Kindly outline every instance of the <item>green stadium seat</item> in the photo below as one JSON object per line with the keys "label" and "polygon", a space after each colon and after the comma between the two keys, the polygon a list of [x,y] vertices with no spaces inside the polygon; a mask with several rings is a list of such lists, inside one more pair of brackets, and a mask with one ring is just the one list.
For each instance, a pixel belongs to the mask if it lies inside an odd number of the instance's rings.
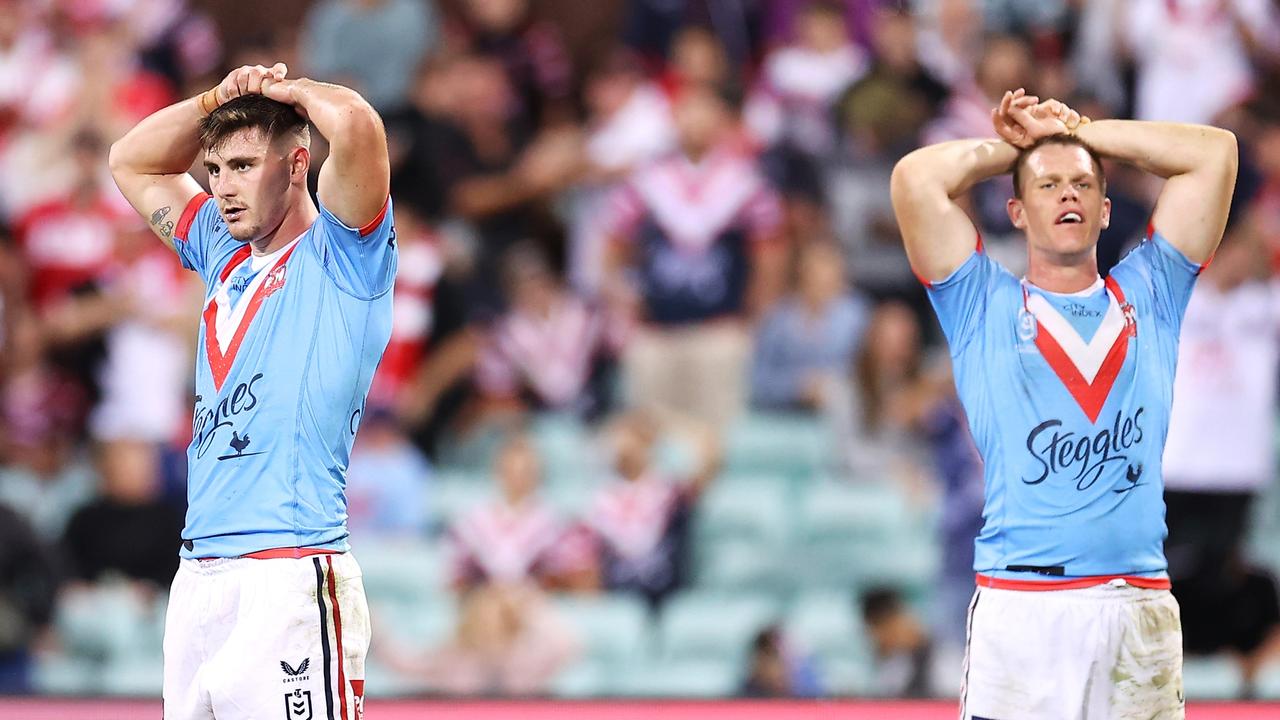
{"label": "green stadium seat", "polygon": [[860,614],[860,608],[855,595],[848,591],[817,591],[804,593],[793,600],[785,617],[784,627],[787,637],[802,649],[819,657],[835,656],[850,658],[863,658],[870,654]]}
{"label": "green stadium seat", "polygon": [[1183,681],[1185,695],[1188,701],[1213,700],[1231,700],[1239,697],[1242,687],[1242,679],[1237,664],[1227,656],[1210,656],[1208,657],[1189,657],[1184,660]]}
{"label": "green stadium seat", "polygon": [[364,536],[353,541],[351,550],[361,567],[366,593],[372,603],[376,600],[413,601],[431,597],[446,587],[448,580],[448,561],[445,544],[442,540],[432,540],[414,537],[383,538]]}
{"label": "green stadium seat", "polygon": [[446,529],[457,517],[498,496],[498,491],[495,482],[490,474],[471,473],[465,476],[437,476],[438,481],[434,486],[431,494],[432,510],[439,524]]}
{"label": "green stadium seat", "polygon": [[1261,669],[1256,681],[1258,699],[1274,701],[1280,700],[1280,661],[1273,661]]}
{"label": "green stadium seat", "polygon": [[75,655],[58,653],[44,654],[36,654],[32,677],[33,687],[37,693],[47,695],[96,695],[102,692],[101,666],[99,662]]}
{"label": "green stadium seat", "polygon": [[554,599],[555,605],[562,618],[575,629],[584,647],[584,655],[592,661],[614,665],[635,663],[647,654],[651,633],[648,607],[639,597],[623,594],[604,594],[593,596],[559,596]]}
{"label": "green stadium seat", "polygon": [[597,446],[587,429],[575,417],[556,414],[539,414],[532,422],[530,431],[540,456],[545,478],[549,484],[555,484],[566,478],[577,478],[598,474],[601,463],[596,451]]}
{"label": "green stadium seat", "polygon": [[710,699],[729,697],[736,694],[744,669],[737,663],[728,659],[703,659],[665,660],[637,666],[618,677],[616,687],[619,695],[636,697]]}
{"label": "green stadium seat", "polygon": [[766,594],[728,593],[709,591],[684,591],[666,600],[659,622],[659,636],[661,640],[661,657],[663,661],[709,660],[726,661],[737,664],[743,662],[754,636],[762,629],[777,618],[777,603]]}
{"label": "green stadium seat", "polygon": [[699,541],[733,539],[778,545],[785,542],[789,533],[790,506],[787,485],[777,477],[754,477],[749,480],[744,478],[731,481],[716,481],[699,502],[694,517],[695,534]]}
{"label": "green stadium seat", "polygon": [[799,415],[754,413],[742,419],[731,428],[726,445],[726,471],[731,472],[776,472],[797,481],[822,474],[828,469],[830,462],[830,435],[818,419]]}
{"label": "green stadium seat", "polygon": [[55,610],[55,629],[70,654],[86,659],[102,661],[130,654],[149,643],[153,635],[146,630],[151,621],[153,609],[125,582],[103,581],[83,591],[62,595]]}
{"label": "green stadium seat", "polygon": [[161,657],[148,653],[133,657],[118,658],[102,667],[101,692],[106,695],[133,697],[153,697],[161,695],[163,684],[163,661]]}
{"label": "green stadium seat", "polygon": [[777,545],[765,542],[739,540],[732,538],[707,538],[696,541],[694,549],[694,584],[700,588],[720,590],[764,590],[782,594],[787,591],[789,578],[782,568]]}
{"label": "green stadium seat", "polygon": [[616,683],[613,679],[619,676],[614,671],[614,666],[610,663],[585,658],[560,672],[552,682],[551,693],[554,697],[569,699],[586,699],[607,697],[616,693]]}
{"label": "green stadium seat", "polygon": [[865,540],[878,541],[890,538],[899,530],[911,526],[904,498],[897,488],[887,483],[847,483],[828,480],[815,485],[806,492],[800,500],[798,522],[806,540],[833,538],[840,540]]}

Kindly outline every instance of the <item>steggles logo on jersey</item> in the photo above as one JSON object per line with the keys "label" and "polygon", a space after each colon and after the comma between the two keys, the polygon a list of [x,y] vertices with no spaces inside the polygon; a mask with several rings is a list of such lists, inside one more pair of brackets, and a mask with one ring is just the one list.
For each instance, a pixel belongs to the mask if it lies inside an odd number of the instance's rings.
{"label": "steggles logo on jersey", "polygon": [[[234,428],[233,418],[245,412],[253,410],[258,404],[258,398],[254,391],[254,385],[264,377],[262,373],[256,373],[246,382],[240,383],[216,405],[209,407],[202,405],[203,396],[196,395],[196,406],[193,416],[192,434],[196,447],[196,458],[203,458],[221,428]],[[248,436],[241,437],[233,431],[230,447],[237,452],[219,457],[220,460],[254,453],[242,453],[249,441]]]}
{"label": "steggles logo on jersey", "polygon": [[[1026,485],[1038,485],[1053,475],[1075,471],[1071,478],[1079,491],[1086,491],[1099,480],[1107,466],[1114,463],[1127,463],[1129,458],[1126,451],[1143,441],[1144,435],[1140,420],[1146,409],[1141,407],[1131,416],[1126,418],[1122,412],[1117,411],[1112,427],[1102,429],[1092,436],[1071,431],[1061,432],[1062,421],[1055,418],[1041,423],[1030,431],[1026,440],[1027,450],[1043,471],[1034,479],[1021,478]],[[1137,482],[1142,473],[1142,464],[1128,468],[1125,479],[1129,484],[1116,492],[1126,492],[1141,484]]]}

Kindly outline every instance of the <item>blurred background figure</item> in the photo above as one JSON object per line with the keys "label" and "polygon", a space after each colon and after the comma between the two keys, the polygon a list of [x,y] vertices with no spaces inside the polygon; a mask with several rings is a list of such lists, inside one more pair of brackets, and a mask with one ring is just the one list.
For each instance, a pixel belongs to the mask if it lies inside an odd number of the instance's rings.
{"label": "blurred background figure", "polygon": [[542,696],[550,689],[551,680],[579,654],[580,647],[572,629],[557,614],[541,591],[533,585],[481,585],[466,591],[461,599],[458,624],[450,641],[423,654],[394,655],[393,665],[403,673],[422,679],[432,692],[453,696],[516,697]]}
{"label": "blurred background figure", "polygon": [[1273,448],[1277,413],[1276,374],[1280,367],[1280,289],[1267,258],[1272,252],[1252,222],[1233,226],[1191,296],[1184,320],[1168,445],[1164,458],[1168,535],[1165,545],[1175,595],[1181,607],[1184,643],[1188,654],[1207,654],[1228,649],[1240,659],[1246,694],[1254,694],[1257,675],[1264,662],[1280,651],[1280,599],[1273,574],[1249,561],[1245,543],[1258,495],[1276,475]]}
{"label": "blurred background figure", "polygon": [[811,412],[822,410],[827,402],[840,394],[834,385],[847,381],[846,374],[861,346],[870,311],[868,302],[859,294],[850,292],[845,279],[840,250],[832,243],[813,240],[797,251],[791,293],[771,307],[760,323],[753,354],[752,383],[752,401],[759,408]]}
{"label": "blurred background figure", "polygon": [[[701,496],[720,468],[720,449],[712,431],[707,427],[663,428],[652,416],[637,412],[620,417],[612,426],[613,464],[612,479],[597,492],[588,512],[587,523],[598,539],[603,584],[606,589],[639,593],[655,606],[686,583],[690,549],[690,518]],[[695,465],[689,477],[677,480],[655,466],[655,449],[665,430],[683,432],[695,448]]]}
{"label": "blurred background figure", "polygon": [[752,642],[745,681],[740,691],[742,697],[757,698],[815,697],[821,695],[821,685],[811,660],[789,647],[780,627],[770,626],[760,631]]}
{"label": "blurred background figure", "polygon": [[615,197],[608,222],[612,241],[608,291],[618,305],[630,304],[643,325],[630,340],[623,361],[624,377],[632,403],[658,412],[683,414],[714,425],[723,425],[741,413],[746,403],[749,344],[748,323],[779,295],[784,267],[779,200],[756,169],[738,131],[738,101],[729,87],[690,86],[683,89],[674,110],[681,153],[638,170]]}
{"label": "blurred background figure", "polygon": [[861,600],[862,617],[872,641],[875,665],[875,693],[882,696],[908,698],[932,696],[933,649],[932,642],[924,625],[904,602],[900,594],[892,588],[873,588],[864,593]]}
{"label": "blurred background figure", "polygon": [[348,526],[356,537],[410,537],[424,535],[429,530],[428,499],[433,484],[431,466],[421,452],[410,442],[390,410],[371,406],[358,420],[359,434],[353,447],[347,479]]}

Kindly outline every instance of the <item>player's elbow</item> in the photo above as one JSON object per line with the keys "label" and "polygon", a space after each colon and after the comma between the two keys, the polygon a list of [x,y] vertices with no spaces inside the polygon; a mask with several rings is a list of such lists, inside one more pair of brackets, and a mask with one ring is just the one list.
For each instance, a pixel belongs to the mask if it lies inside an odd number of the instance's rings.
{"label": "player's elbow", "polygon": [[113,177],[117,179],[123,174],[127,172],[128,166],[128,152],[124,138],[116,141],[110,146],[108,154],[108,167]]}

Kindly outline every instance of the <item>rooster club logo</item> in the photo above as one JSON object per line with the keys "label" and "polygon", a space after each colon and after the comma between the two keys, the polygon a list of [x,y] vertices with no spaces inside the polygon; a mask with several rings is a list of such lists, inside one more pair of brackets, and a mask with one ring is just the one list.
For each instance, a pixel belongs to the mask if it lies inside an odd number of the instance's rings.
{"label": "rooster club logo", "polygon": [[282,264],[269,272],[265,279],[262,290],[262,298],[264,299],[285,286],[287,265]]}
{"label": "rooster club logo", "polygon": [[214,405],[204,405],[202,395],[196,395],[196,406],[193,416],[192,432],[197,458],[202,458],[213,444],[219,430],[229,427],[234,431],[229,441],[230,452],[225,453],[217,459],[222,460],[258,454],[244,452],[251,442],[247,433],[242,436],[235,429],[234,419],[243,413],[251,411],[259,405],[259,399],[255,391],[255,386],[263,377],[263,373],[256,373],[247,381],[239,384]]}
{"label": "rooster club logo", "polygon": [[285,720],[313,720],[313,709],[311,695],[311,691],[307,690],[296,689],[284,695],[285,705]]}

